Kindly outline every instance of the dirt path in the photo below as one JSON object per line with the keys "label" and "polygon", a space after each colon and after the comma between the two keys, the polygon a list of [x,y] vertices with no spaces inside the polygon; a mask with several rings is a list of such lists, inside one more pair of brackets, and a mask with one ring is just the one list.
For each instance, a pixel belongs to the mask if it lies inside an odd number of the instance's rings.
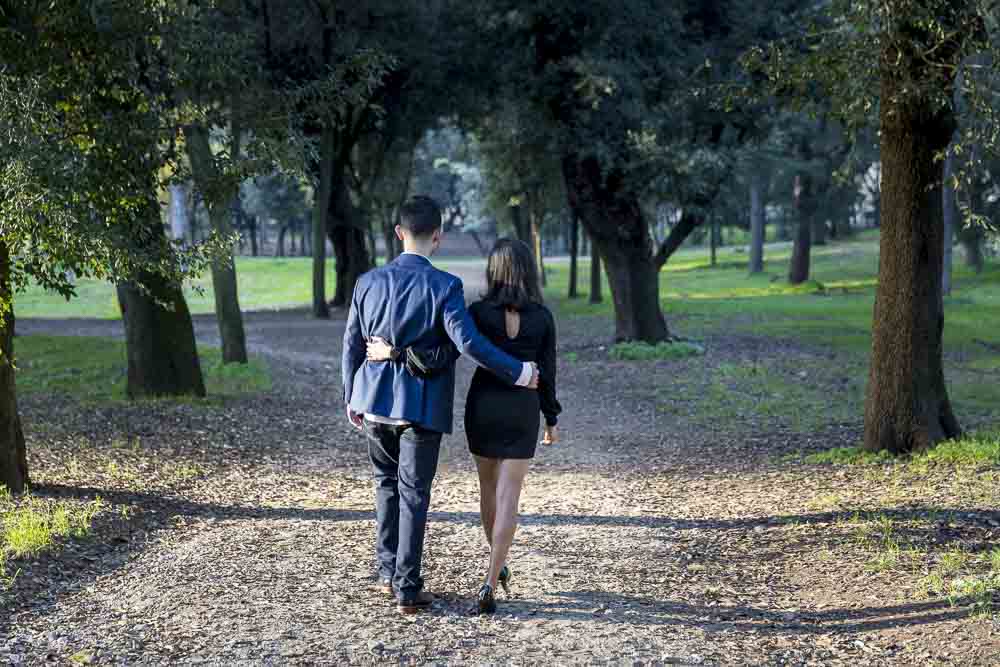
{"label": "dirt path", "polygon": [[[540,451],[523,502],[524,521],[513,550],[514,596],[494,619],[472,616],[472,600],[488,556],[478,523],[476,483],[461,431],[446,440],[434,495],[425,562],[428,587],[442,597],[429,614],[403,619],[393,611],[390,600],[372,590],[373,500],[364,440],[340,418],[339,353],[343,321],[317,322],[299,311],[247,315],[250,348],[272,361],[276,388],[266,396],[207,406],[160,404],[90,408],[33,398],[23,405],[33,466],[42,494],[88,500],[99,496],[122,516],[108,522],[102,539],[23,566],[7,622],[0,619],[0,663],[35,664],[46,660],[122,664],[484,664],[1000,664],[996,628],[939,598],[920,599],[886,575],[867,571],[862,558],[838,541],[839,520],[864,505],[818,510],[815,499],[836,489],[864,486],[864,472],[775,464],[777,454],[852,439],[851,429],[807,436],[776,432],[733,434],[694,426],[657,410],[657,395],[676,390],[675,379],[698,373],[706,360],[636,364],[613,363],[593,351],[610,333],[607,322],[561,319],[561,348],[579,351],[579,359],[561,366],[564,443]],[[116,334],[117,322],[18,321],[19,333]],[[762,353],[732,340],[716,341],[713,364]],[[969,528],[988,531],[990,514],[969,515]],[[214,323],[198,319],[199,339],[212,343]],[[457,412],[472,368],[463,360]]]}

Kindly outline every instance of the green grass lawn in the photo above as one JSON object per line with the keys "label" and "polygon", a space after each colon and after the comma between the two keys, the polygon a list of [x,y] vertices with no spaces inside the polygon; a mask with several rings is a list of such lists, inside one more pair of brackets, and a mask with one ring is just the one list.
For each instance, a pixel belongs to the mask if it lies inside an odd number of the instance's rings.
{"label": "green grass lawn", "polygon": [[[238,257],[237,270],[241,306],[245,311],[307,305],[311,302],[311,258],[260,258]],[[59,295],[33,287],[15,296],[15,310],[18,317],[45,317],[56,318],[79,317],[114,319],[121,318],[114,287],[103,281],[80,279],[77,284],[77,297],[68,301]],[[185,288],[191,313],[205,314],[214,312],[214,293],[211,286],[211,276],[207,272]],[[328,289],[332,289],[335,280],[333,262],[328,260]]]}
{"label": "green grass lawn", "polygon": [[[719,251],[717,267],[710,266],[707,249],[685,249],[677,253],[660,274],[660,290],[663,308],[673,333],[695,339],[727,332],[805,343],[816,351],[829,350],[837,355],[826,360],[820,355],[768,359],[745,366],[720,365],[701,411],[707,419],[737,421],[746,415],[773,412],[805,430],[817,425],[811,418],[803,422],[803,415],[824,414],[830,422],[860,416],[871,343],[870,332],[878,263],[878,234],[868,232],[849,242],[838,242],[813,249],[811,282],[797,287],[787,284],[790,245],[768,246],[764,274],[750,277],[747,272],[748,255],[740,249],[726,248]],[[1000,401],[1000,263],[993,261],[980,276],[965,267],[956,248],[953,295],[946,299],[945,354],[951,394],[961,413],[995,418]],[[580,299],[567,300],[568,265],[555,263],[549,268],[547,296],[563,315],[613,315],[605,276],[603,305],[588,304],[589,262],[582,261],[580,283],[584,291]],[[828,393],[831,384],[842,388],[835,397]]]}
{"label": "green grass lawn", "polygon": [[[243,311],[264,310],[308,306],[312,298],[312,258],[238,257],[236,261],[240,303]],[[120,319],[120,312],[113,286],[104,281],[81,279],[76,284],[77,297],[68,301],[60,295],[33,286],[15,296],[15,309],[18,317],[46,318],[83,318]],[[210,273],[206,273],[185,287],[189,308],[193,314],[214,314],[214,295]],[[334,261],[327,259],[327,291],[330,296],[335,284]],[[449,257],[435,263],[446,269],[449,262],[471,262],[482,258]]]}
{"label": "green grass lawn", "polygon": [[[746,253],[731,249],[720,250],[717,267],[710,267],[706,249],[682,250],[667,264],[660,276],[660,292],[667,319],[684,319],[683,333],[696,336],[701,328],[714,328],[718,322],[738,323],[743,331],[771,335],[787,334],[801,340],[867,352],[877,276],[878,256],[877,236],[867,233],[857,240],[814,248],[810,283],[791,287],[786,279],[791,247],[782,247],[767,252],[764,274],[748,276]],[[994,262],[978,277],[963,265],[956,251],[955,289],[946,302],[945,342],[949,350],[973,354],[984,347],[981,341],[1000,345],[1000,263]],[[548,294],[560,304],[562,311],[573,314],[612,314],[605,275],[605,304],[592,306],[585,297],[574,301],[565,298],[568,281],[568,267],[561,265],[550,268]],[[581,286],[589,287],[589,261],[582,261]]]}
{"label": "green grass lawn", "polygon": [[[25,336],[17,338],[15,346],[18,392],[25,395],[36,394],[63,394],[90,401],[124,400],[126,383],[126,355],[124,342],[104,338],[59,336]],[[268,391],[271,382],[268,367],[262,360],[252,359],[248,365],[222,364],[220,349],[200,347],[199,352],[207,390],[210,396],[221,397]]]}

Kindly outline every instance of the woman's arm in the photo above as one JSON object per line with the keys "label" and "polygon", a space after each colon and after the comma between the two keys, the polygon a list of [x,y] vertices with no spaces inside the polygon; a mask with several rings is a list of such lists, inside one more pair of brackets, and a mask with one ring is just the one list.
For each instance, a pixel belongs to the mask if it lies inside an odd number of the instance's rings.
{"label": "woman's arm", "polygon": [[554,319],[549,311],[545,310],[547,322],[546,331],[538,357],[539,375],[539,394],[541,410],[545,418],[546,426],[553,427],[558,423],[558,415],[562,412],[562,408],[556,397],[556,329]]}

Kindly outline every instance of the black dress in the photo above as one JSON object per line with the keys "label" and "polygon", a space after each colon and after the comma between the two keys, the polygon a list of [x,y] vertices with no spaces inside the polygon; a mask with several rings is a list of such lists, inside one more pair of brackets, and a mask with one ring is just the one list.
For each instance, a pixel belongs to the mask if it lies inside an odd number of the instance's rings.
{"label": "black dress", "polygon": [[536,362],[539,369],[539,390],[510,386],[485,369],[478,368],[473,376],[465,407],[465,427],[470,451],[477,456],[499,459],[533,459],[539,437],[540,413],[544,416],[548,425],[555,426],[561,407],[556,398],[556,332],[554,319],[549,310],[541,305],[531,304],[520,311],[520,326],[516,337],[507,336],[504,307],[480,300],[470,306],[469,311],[481,333],[502,350],[522,362]]}

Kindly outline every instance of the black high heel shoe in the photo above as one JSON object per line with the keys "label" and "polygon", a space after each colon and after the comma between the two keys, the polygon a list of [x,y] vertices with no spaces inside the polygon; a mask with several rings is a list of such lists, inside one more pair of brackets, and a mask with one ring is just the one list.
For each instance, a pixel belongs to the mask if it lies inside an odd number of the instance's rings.
{"label": "black high heel shoe", "polygon": [[509,566],[505,565],[501,570],[498,577],[498,582],[504,590],[507,597],[511,597],[510,584],[512,576]]}
{"label": "black high heel shoe", "polygon": [[496,604],[494,591],[493,587],[485,583],[480,589],[478,595],[479,614],[482,615],[491,614],[495,613],[497,608]]}

